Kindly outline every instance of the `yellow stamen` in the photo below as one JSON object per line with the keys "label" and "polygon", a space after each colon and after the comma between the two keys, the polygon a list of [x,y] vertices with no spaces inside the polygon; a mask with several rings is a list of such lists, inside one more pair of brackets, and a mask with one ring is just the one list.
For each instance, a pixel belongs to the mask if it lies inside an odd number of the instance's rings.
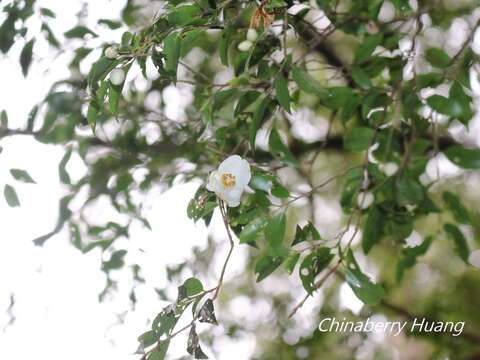
{"label": "yellow stamen", "polygon": [[229,188],[235,186],[236,182],[236,179],[234,175],[230,173],[224,173],[223,175],[222,173],[221,179],[222,183],[225,188]]}

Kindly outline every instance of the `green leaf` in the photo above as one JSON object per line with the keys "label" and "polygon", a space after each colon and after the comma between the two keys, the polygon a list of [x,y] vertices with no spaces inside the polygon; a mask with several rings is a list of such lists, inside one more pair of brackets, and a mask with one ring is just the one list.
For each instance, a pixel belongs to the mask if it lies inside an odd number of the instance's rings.
{"label": "green leaf", "polygon": [[108,19],[99,19],[98,22],[98,24],[106,25],[109,29],[113,30],[118,29],[122,27],[122,23],[121,22]]}
{"label": "green leaf", "polygon": [[404,172],[396,181],[396,198],[399,205],[404,206],[406,205],[421,204],[425,196],[424,193],[423,186],[407,172]]}
{"label": "green leaf", "polygon": [[402,249],[403,257],[399,261],[397,265],[396,274],[396,279],[399,283],[402,279],[406,270],[412,267],[416,264],[417,258],[418,257],[423,255],[427,252],[430,245],[432,241],[432,237],[427,237],[421,244],[415,247],[409,247]]}
{"label": "green leaf", "polygon": [[221,62],[224,66],[229,66],[228,51],[231,44],[230,38],[231,38],[233,31],[230,27],[227,27],[221,32],[219,45],[218,49]]}
{"label": "green leaf", "polygon": [[348,87],[333,87],[328,89],[328,96],[322,100],[325,105],[330,108],[336,110],[345,107],[349,102],[355,95],[352,89]]}
{"label": "green leaf", "polygon": [[72,149],[70,147],[62,158],[59,164],[58,168],[60,180],[63,184],[71,185],[71,180],[69,175],[67,171],[66,170],[66,166],[70,158],[72,153]]}
{"label": "green leaf", "polygon": [[434,110],[442,114],[449,115],[450,115],[451,112],[449,100],[445,97],[437,94],[431,96],[427,98],[427,104]]}
{"label": "green leaf", "polygon": [[382,286],[373,282],[364,274],[363,274],[356,261],[350,248],[347,254],[347,261],[346,278],[347,282],[357,297],[363,302],[368,305],[375,305],[379,303],[384,296],[385,292]]}
{"label": "green leaf", "polygon": [[277,130],[273,128],[270,133],[269,140],[268,145],[269,143],[269,149],[272,154],[276,157],[280,158],[282,160],[287,164],[291,166],[297,166],[298,162],[293,155],[287,146],[283,143]]}
{"label": "green leaf", "polygon": [[469,252],[470,253],[467,242],[463,234],[458,227],[452,224],[444,224],[444,230],[456,244],[456,251],[460,258],[468,265]]}
{"label": "green leaf", "polygon": [[244,91],[240,97],[235,108],[234,115],[236,117],[240,114],[244,112],[245,110],[246,109],[256,101],[260,95],[260,92],[253,90],[245,92]]}
{"label": "green leaf", "polygon": [[32,59],[33,51],[33,47],[35,40],[36,39],[32,39],[26,43],[23,48],[20,55],[20,61],[22,72],[24,76],[27,76],[28,72]]}
{"label": "green leaf", "polygon": [[401,11],[407,11],[411,10],[411,7],[408,0],[391,0],[392,4],[396,7],[395,8]]}
{"label": "green leaf", "polygon": [[371,143],[375,133],[373,129],[365,127],[355,127],[346,132],[344,139],[344,148],[350,151],[354,151],[356,152],[363,151],[367,150]]}
{"label": "green leaf", "polygon": [[245,243],[249,243],[250,244],[255,242],[257,238],[260,233],[265,227],[267,225],[267,221],[264,217],[259,217],[248,224],[243,228],[240,234],[239,239],[241,244]]}
{"label": "green leaf", "polygon": [[282,107],[285,111],[290,112],[290,99],[288,87],[288,82],[282,73],[280,72],[277,76],[274,82],[275,92],[276,90],[276,97],[278,101]]}
{"label": "green leaf", "polygon": [[480,169],[480,149],[467,149],[460,145],[454,145],[447,148],[444,152],[448,159],[458,166],[463,168],[470,169]]}
{"label": "green leaf", "polygon": [[271,274],[282,264],[285,259],[285,257],[281,255],[280,256],[262,255],[257,262],[254,270],[257,277],[256,282],[260,282]]}
{"label": "green leaf", "polygon": [[452,86],[450,90],[449,98],[439,95],[433,95],[427,98],[427,104],[434,110],[442,114],[455,118],[459,119],[462,123],[467,124],[473,115],[470,105],[470,99],[464,92],[461,85],[456,81]]}
{"label": "green leaf", "polygon": [[444,80],[443,74],[435,73],[429,73],[425,74],[419,74],[416,79],[417,79],[417,83],[420,88],[431,87],[435,87],[441,84]]}
{"label": "green leaf", "polygon": [[16,192],[14,188],[11,185],[7,184],[6,184],[4,188],[4,196],[6,200],[8,205],[11,207],[16,207],[20,206],[20,202]]}
{"label": "green leaf", "polygon": [[321,86],[319,82],[306,72],[299,67],[293,66],[292,69],[292,74],[293,80],[297,83],[301,90],[309,94],[319,96],[323,98],[328,96],[328,92]]}
{"label": "green leaf", "polygon": [[268,193],[271,190],[272,186],[272,181],[271,177],[266,174],[258,172],[255,172],[252,177],[250,181],[249,185],[254,189],[260,190]]}
{"label": "green leaf", "polygon": [[108,73],[109,73],[119,64],[118,60],[106,58],[107,57],[102,56],[98,61],[93,64],[91,69],[88,75],[88,85],[94,94],[95,93],[98,85],[99,81],[104,79]]}
{"label": "green leaf", "polygon": [[280,212],[272,217],[268,222],[264,230],[265,238],[267,242],[270,247],[277,248],[281,247],[284,239],[286,227],[286,217],[284,212]]}
{"label": "green leaf", "polygon": [[213,212],[217,205],[214,193],[210,192],[203,186],[197,190],[193,199],[189,203],[187,207],[187,214],[188,218],[193,219],[196,223],[199,219],[203,219],[208,227]]}
{"label": "green leaf", "polygon": [[199,45],[199,41],[206,37],[206,32],[203,30],[195,29],[184,33],[181,43],[181,46],[180,57],[184,57],[185,56],[195,47]]}
{"label": "green leaf", "polygon": [[286,198],[290,196],[290,192],[282,185],[276,181],[274,181],[271,191],[271,194],[276,197],[281,198]]}
{"label": "green leaf", "polygon": [[97,102],[95,99],[91,99],[93,100],[90,100],[87,112],[87,121],[90,126],[92,130],[93,134],[95,134],[96,127],[96,123],[99,112],[99,107]]}
{"label": "green leaf", "polygon": [[193,23],[202,18],[200,13],[201,9],[196,5],[186,5],[175,8],[167,15],[167,19],[170,25],[179,26],[184,26]]}
{"label": "green leaf", "polygon": [[203,286],[201,282],[197,279],[192,277],[188,279],[184,282],[182,286],[185,288],[187,296],[191,297],[203,291]]}
{"label": "green leaf", "polygon": [[235,88],[231,88],[224,90],[218,91],[213,95],[213,99],[212,110],[218,110],[224,107],[234,100],[239,94],[239,90]]}
{"label": "green leaf", "polygon": [[376,207],[372,207],[368,212],[367,219],[363,230],[362,245],[363,250],[365,254],[368,254],[372,247],[379,242],[382,238],[384,233],[383,228],[386,220],[382,211]]}
{"label": "green leaf", "polygon": [[8,116],[5,110],[2,110],[0,114],[0,128],[8,129]]}
{"label": "green leaf", "polygon": [[179,33],[173,32],[168,35],[164,40],[164,47],[163,51],[165,56],[165,70],[172,76],[176,77],[177,69],[180,55],[181,45],[181,39]]}
{"label": "green leaf", "polygon": [[108,261],[104,261],[102,265],[102,270],[104,271],[108,271],[118,269],[124,266],[124,258],[127,253],[127,250],[119,250],[114,252],[113,252],[109,260]]}
{"label": "green leaf", "polygon": [[426,55],[426,60],[433,66],[439,68],[445,68],[449,66],[451,62],[451,60],[448,54],[443,50],[439,48],[429,48],[426,52],[425,57]]}
{"label": "green leaf", "polygon": [[160,341],[155,351],[152,352],[148,354],[147,360],[164,360],[170,343],[170,340],[163,340],[165,341]]}
{"label": "green leaf", "polygon": [[113,83],[109,82],[108,96],[109,102],[109,109],[112,114],[117,115],[118,113],[118,107],[122,89],[122,85],[114,85]]}
{"label": "green leaf", "polygon": [[21,181],[27,183],[36,183],[28,173],[27,171],[20,169],[11,169],[10,172],[11,174],[16,180]]}
{"label": "green leaf", "polygon": [[300,266],[299,271],[299,275],[303,285],[305,289],[310,295],[316,290],[315,281],[316,276],[322,271],[326,268],[333,258],[329,248],[322,247],[317,249],[305,257]]}
{"label": "green leaf", "polygon": [[300,257],[300,253],[296,251],[290,251],[290,252],[284,262],[283,266],[286,272],[290,275],[292,274],[297,263]]}
{"label": "green leaf", "polygon": [[9,15],[0,27],[0,50],[4,55],[9,51],[15,40],[16,30],[15,31],[16,16]]}
{"label": "green leaf", "polygon": [[355,52],[355,63],[360,63],[364,62],[369,59],[376,48],[379,45],[383,38],[381,32],[375,35],[367,36],[363,42],[358,46]]}
{"label": "green leaf", "polygon": [[353,66],[351,70],[351,75],[354,82],[363,89],[369,89],[372,85],[369,77],[367,73],[361,68],[357,66]]}
{"label": "green leaf", "polygon": [[64,33],[65,38],[82,38],[89,34],[94,37],[98,37],[98,35],[94,32],[88,28],[80,25],[73,28]]}
{"label": "green leaf", "polygon": [[464,92],[463,87],[458,81],[455,81],[450,88],[449,93],[449,98],[450,106],[454,109],[459,109],[458,112],[455,116],[458,120],[467,125],[470,120],[473,116],[473,112],[471,108],[471,98]]}
{"label": "green leaf", "polygon": [[465,224],[472,224],[472,219],[470,213],[466,207],[462,204],[458,196],[451,192],[445,191],[442,195],[444,201],[446,206],[451,212],[458,223]]}
{"label": "green leaf", "polygon": [[250,144],[252,152],[255,151],[255,146],[256,136],[258,131],[263,123],[267,120],[271,113],[270,108],[271,103],[272,105],[272,100],[266,95],[260,103],[255,110],[252,119],[249,132]]}
{"label": "green leaf", "polygon": [[153,330],[149,330],[151,331],[148,331],[139,336],[137,340],[144,346],[142,347],[147,347],[152,345],[156,342],[158,341],[158,337],[155,331]]}
{"label": "green leaf", "polygon": [[307,241],[311,242],[312,241],[320,240],[321,236],[315,227],[311,222],[308,222],[302,229],[298,224],[297,226],[295,236],[291,246],[294,246],[302,242]]}
{"label": "green leaf", "polygon": [[40,13],[44,16],[52,18],[55,18],[56,16],[55,14],[51,9],[47,8],[40,8]]}

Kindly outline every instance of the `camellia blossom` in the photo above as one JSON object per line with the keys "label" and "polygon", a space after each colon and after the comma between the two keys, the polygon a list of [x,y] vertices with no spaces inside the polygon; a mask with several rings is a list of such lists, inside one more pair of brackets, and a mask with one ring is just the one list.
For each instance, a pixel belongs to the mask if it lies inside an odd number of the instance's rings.
{"label": "camellia blossom", "polygon": [[218,170],[212,171],[209,178],[206,188],[210,191],[215,192],[220,199],[226,202],[229,207],[237,207],[240,203],[240,199],[244,191],[248,188],[248,184],[251,178],[250,164],[238,155],[232,155],[223,161],[219,166]]}

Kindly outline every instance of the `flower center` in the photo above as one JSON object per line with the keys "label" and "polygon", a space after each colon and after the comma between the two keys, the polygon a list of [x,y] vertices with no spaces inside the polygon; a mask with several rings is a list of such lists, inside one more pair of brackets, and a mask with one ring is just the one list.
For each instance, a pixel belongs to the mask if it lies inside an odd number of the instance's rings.
{"label": "flower center", "polygon": [[223,173],[221,177],[221,181],[223,185],[225,188],[229,188],[235,186],[236,182],[236,178],[233,174],[229,173]]}

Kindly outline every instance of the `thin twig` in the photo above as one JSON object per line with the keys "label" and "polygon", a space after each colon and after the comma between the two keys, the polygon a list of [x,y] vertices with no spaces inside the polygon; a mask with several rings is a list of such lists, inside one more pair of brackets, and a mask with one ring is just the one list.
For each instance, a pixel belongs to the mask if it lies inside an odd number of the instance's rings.
{"label": "thin twig", "polygon": [[230,231],[227,212],[225,204],[222,200],[219,200],[219,205],[223,220],[227,234],[229,240],[230,246],[227,256],[223,265],[218,283],[214,294],[212,300],[215,300],[218,296],[220,289],[222,285],[226,269],[227,266],[234,248],[234,243],[233,238]]}

